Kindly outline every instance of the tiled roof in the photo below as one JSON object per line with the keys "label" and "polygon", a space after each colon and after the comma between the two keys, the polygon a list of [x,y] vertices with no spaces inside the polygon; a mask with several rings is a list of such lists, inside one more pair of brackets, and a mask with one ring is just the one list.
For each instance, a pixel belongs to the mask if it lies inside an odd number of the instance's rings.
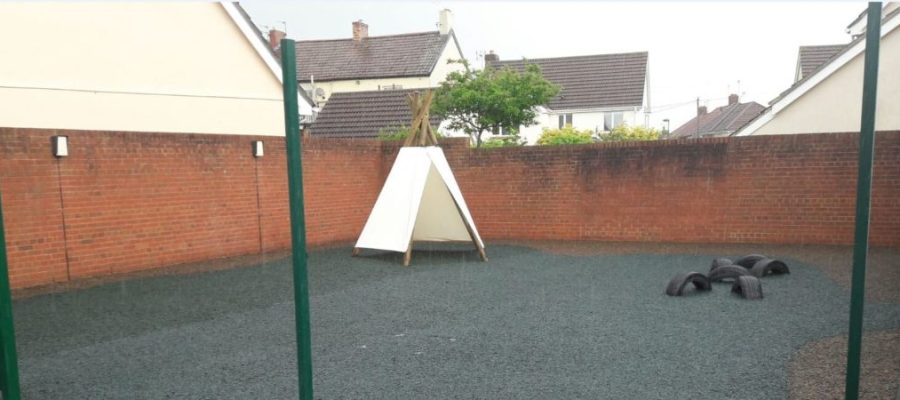
{"label": "tiled roof", "polygon": [[298,78],[301,82],[308,82],[311,74],[316,81],[323,81],[401,77],[429,76],[449,40],[455,34],[442,35],[437,31],[429,32],[381,36],[371,36],[358,41],[352,39],[320,40],[300,41],[296,42],[296,50]]}
{"label": "tiled roof", "polygon": [[[412,114],[406,96],[413,91],[422,89],[410,89],[408,90],[394,90],[333,93],[319,114],[310,131],[312,136],[329,137],[376,137],[382,128],[408,126],[412,121]],[[431,124],[436,128],[441,120],[435,116],[431,116]]]}
{"label": "tiled roof", "polygon": [[797,80],[804,78],[824,64],[840,52],[847,44],[839,44],[837,45],[828,45],[802,46],[799,48],[798,63],[800,70],[800,74],[797,78]]}
{"label": "tiled roof", "polygon": [[648,56],[647,52],[612,54],[492,62],[491,66],[507,66],[521,71],[526,64],[536,64],[540,66],[546,79],[561,86],[560,94],[546,105],[553,110],[607,108],[642,107],[646,79]]}
{"label": "tiled roof", "polygon": [[699,122],[699,132],[700,136],[716,135],[724,135],[732,133],[760,114],[766,108],[755,102],[748,103],[737,103],[720,107],[708,113],[700,115],[692,119],[673,131],[670,135],[671,138],[681,138],[694,136],[698,132],[697,125]]}

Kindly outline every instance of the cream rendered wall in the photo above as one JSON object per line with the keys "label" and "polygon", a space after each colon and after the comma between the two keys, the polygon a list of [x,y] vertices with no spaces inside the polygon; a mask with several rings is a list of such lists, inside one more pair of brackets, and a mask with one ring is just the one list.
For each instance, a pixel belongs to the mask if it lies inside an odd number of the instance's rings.
{"label": "cream rendered wall", "polygon": [[283,135],[283,110],[280,82],[218,3],[55,3],[0,3],[0,126],[37,128],[237,134]]}
{"label": "cream rendered wall", "polygon": [[[773,119],[755,131],[753,135],[859,131],[860,127],[864,57],[862,53],[775,115]],[[876,119],[876,130],[900,130],[900,73],[900,28],[896,28],[883,37],[880,46],[879,74],[878,79]]]}
{"label": "cream rendered wall", "polygon": [[459,60],[463,59],[463,55],[459,51],[455,38],[451,37],[438,60],[433,71],[429,78],[429,86],[434,87],[439,86],[450,72],[459,71],[465,71],[465,67],[460,63],[448,63],[452,60]]}
{"label": "cream rendered wall", "polygon": [[558,115],[549,113],[544,110],[540,111],[535,120],[537,124],[525,127],[520,127],[519,136],[524,139],[527,145],[534,145],[540,137],[544,128],[548,128],[553,129],[558,128]]}
{"label": "cream rendered wall", "polygon": [[[450,39],[445,47],[430,76],[414,77],[347,80],[320,82],[315,83],[316,88],[320,88],[325,92],[323,96],[316,96],[315,100],[321,108],[333,92],[350,92],[379,90],[382,86],[398,85],[405,89],[423,88],[439,86],[449,72],[456,71],[461,71],[465,69],[462,64],[455,63],[449,64],[448,60],[463,59],[453,38]],[[307,91],[311,90],[312,84],[302,82],[301,87]],[[304,80],[310,77],[299,77]]]}
{"label": "cream rendered wall", "polygon": [[[409,78],[392,78],[370,79],[315,82],[315,88],[324,90],[324,96],[316,96],[314,100],[317,102],[319,107],[324,106],[331,94],[338,92],[347,92],[370,91],[380,90],[380,86],[398,85],[405,89],[430,87],[430,77],[411,77]],[[308,83],[301,83],[301,87],[305,90],[310,91],[312,86]]]}

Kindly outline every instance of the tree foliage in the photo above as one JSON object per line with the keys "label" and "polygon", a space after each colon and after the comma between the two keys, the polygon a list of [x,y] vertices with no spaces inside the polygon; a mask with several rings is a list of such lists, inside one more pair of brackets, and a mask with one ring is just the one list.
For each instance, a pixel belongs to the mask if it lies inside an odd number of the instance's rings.
{"label": "tree foliage", "polygon": [[591,130],[583,130],[579,131],[570,125],[566,125],[560,129],[552,129],[544,128],[536,144],[543,145],[555,145],[578,144],[584,144],[593,143],[593,138]]}
{"label": "tree foliage", "polygon": [[600,135],[601,140],[605,142],[624,141],[643,141],[658,140],[660,136],[658,129],[639,126],[620,125],[607,134]]}
{"label": "tree foliage", "polygon": [[[394,126],[384,127],[378,130],[377,139],[385,141],[393,141],[404,140],[409,136],[410,132],[410,128],[407,124],[406,126]],[[435,129],[435,133],[438,138],[446,137],[445,135]]]}
{"label": "tree foliage", "polygon": [[529,64],[520,72],[507,67],[497,68],[488,67],[482,70],[452,71],[437,90],[432,106],[432,112],[448,120],[450,129],[464,132],[472,138],[478,148],[482,145],[482,133],[504,131],[515,132],[522,126],[534,125],[536,114],[535,107],[546,103],[559,92],[559,87],[544,79],[540,69],[537,65]]}

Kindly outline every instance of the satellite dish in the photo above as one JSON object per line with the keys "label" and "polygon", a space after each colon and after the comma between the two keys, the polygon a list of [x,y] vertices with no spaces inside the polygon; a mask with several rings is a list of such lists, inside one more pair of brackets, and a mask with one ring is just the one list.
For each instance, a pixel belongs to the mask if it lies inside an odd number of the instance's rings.
{"label": "satellite dish", "polygon": [[325,91],[321,88],[316,88],[315,91],[315,95],[320,97],[324,97],[325,95]]}

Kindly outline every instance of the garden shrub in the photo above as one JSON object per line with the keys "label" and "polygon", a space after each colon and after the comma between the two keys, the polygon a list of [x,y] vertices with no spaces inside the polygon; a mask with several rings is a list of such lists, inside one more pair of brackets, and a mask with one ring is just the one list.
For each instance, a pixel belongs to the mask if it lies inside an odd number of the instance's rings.
{"label": "garden shrub", "polygon": [[491,138],[482,142],[481,148],[492,148],[509,147],[513,147],[524,146],[525,142],[517,135],[507,135],[505,136],[499,136]]}
{"label": "garden shrub", "polygon": [[541,145],[556,145],[579,144],[584,144],[593,143],[594,141],[591,130],[584,130],[580,131],[569,125],[567,125],[560,129],[552,129],[544,128],[542,133],[536,144]]}
{"label": "garden shrub", "polygon": [[645,141],[658,140],[660,136],[659,131],[654,128],[649,128],[641,126],[636,126],[622,125],[612,129],[609,133],[600,135],[600,139],[605,142],[628,141]]}
{"label": "garden shrub", "polygon": [[[377,139],[385,141],[393,141],[404,140],[409,136],[410,130],[410,126],[391,126],[381,128],[378,132]],[[433,130],[438,138],[442,138],[446,136],[439,131],[433,129]]]}

